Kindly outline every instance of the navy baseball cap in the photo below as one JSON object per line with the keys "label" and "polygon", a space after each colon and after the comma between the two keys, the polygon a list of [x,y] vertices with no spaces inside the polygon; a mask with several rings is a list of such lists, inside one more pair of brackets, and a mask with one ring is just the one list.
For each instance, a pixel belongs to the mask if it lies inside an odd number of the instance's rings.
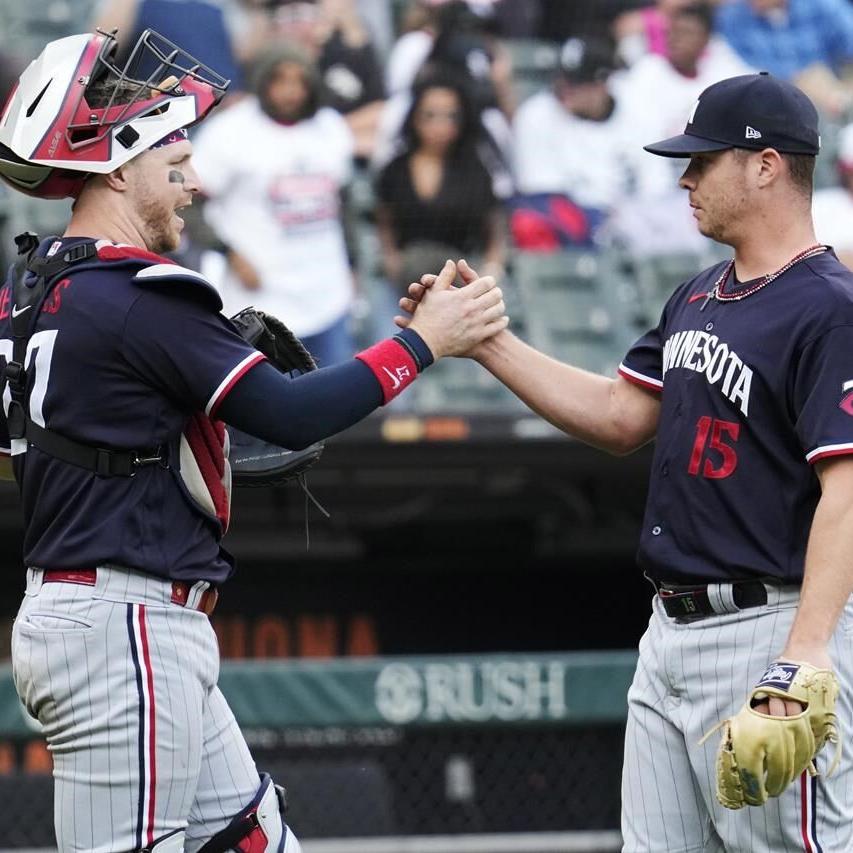
{"label": "navy baseball cap", "polygon": [[703,91],[692,110],[683,134],[643,147],[650,153],[667,157],[688,157],[692,154],[738,148],[757,150],[772,148],[782,153],[817,155],[820,149],[817,111],[810,99],[798,88],[765,72],[734,77],[713,84]]}
{"label": "navy baseball cap", "polygon": [[604,82],[616,69],[617,63],[613,47],[609,42],[601,38],[584,39],[572,37],[563,44],[560,51],[558,71],[563,78],[573,83]]}

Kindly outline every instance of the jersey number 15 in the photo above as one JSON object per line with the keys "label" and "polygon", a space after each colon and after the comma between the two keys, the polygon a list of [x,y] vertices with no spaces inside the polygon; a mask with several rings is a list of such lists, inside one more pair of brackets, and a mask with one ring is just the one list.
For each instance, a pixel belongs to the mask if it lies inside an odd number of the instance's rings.
{"label": "jersey number 15", "polygon": [[697,422],[694,442],[687,473],[694,476],[701,476],[711,479],[722,479],[731,475],[737,467],[737,453],[732,445],[739,439],[740,423],[720,420],[709,416],[701,416]]}

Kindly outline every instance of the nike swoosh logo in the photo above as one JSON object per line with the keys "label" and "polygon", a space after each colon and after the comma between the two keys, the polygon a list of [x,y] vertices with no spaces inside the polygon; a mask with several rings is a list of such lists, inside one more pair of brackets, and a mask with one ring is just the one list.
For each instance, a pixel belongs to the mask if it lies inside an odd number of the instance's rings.
{"label": "nike swoosh logo", "polygon": [[400,386],[401,382],[399,378],[394,375],[387,367],[383,366],[383,369],[393,382],[392,389],[393,390]]}
{"label": "nike swoosh logo", "polygon": [[23,308],[19,309],[13,305],[11,312],[12,319],[29,310],[33,306],[27,306]]}

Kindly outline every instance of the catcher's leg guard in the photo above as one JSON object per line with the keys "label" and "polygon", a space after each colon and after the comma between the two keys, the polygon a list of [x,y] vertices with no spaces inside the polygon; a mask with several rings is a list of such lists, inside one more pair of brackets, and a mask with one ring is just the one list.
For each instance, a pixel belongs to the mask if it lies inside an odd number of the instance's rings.
{"label": "catcher's leg guard", "polygon": [[182,829],[165,836],[161,837],[150,846],[143,849],[140,853],[184,853],[184,847],[185,833]]}
{"label": "catcher's leg guard", "polygon": [[200,849],[197,853],[302,853],[298,840],[284,822],[283,817],[286,806],[284,789],[273,784],[268,774],[262,774],[260,788],[250,804],[239,813],[229,825],[214,836]]}

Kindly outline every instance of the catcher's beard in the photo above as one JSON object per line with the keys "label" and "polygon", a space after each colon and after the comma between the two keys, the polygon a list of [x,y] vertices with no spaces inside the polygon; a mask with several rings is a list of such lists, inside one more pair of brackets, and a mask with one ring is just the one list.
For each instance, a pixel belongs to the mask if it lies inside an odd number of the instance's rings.
{"label": "catcher's beard", "polygon": [[147,184],[141,182],[135,187],[138,195],[137,208],[144,231],[144,237],[148,250],[157,254],[172,251],[178,247],[180,236],[172,225],[172,218],[174,214],[174,206],[172,202],[165,200],[152,191]]}

